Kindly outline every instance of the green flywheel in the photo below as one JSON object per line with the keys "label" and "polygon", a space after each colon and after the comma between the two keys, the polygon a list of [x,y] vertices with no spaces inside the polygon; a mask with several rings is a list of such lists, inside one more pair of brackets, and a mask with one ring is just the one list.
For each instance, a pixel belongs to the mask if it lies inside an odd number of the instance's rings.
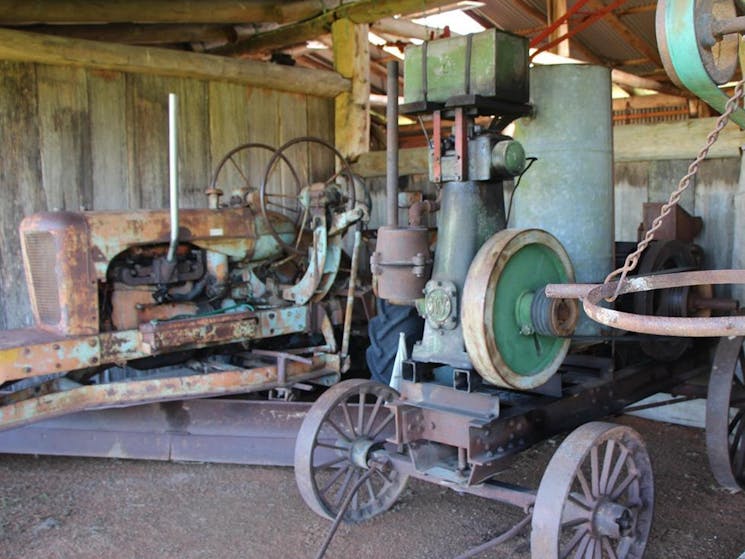
{"label": "green flywheel", "polygon": [[544,231],[536,229],[509,229],[497,233],[483,245],[470,267],[464,290],[462,312],[465,344],[469,355],[477,370],[485,380],[500,386],[519,389],[535,388],[546,382],[556,371],[567,353],[570,341],[566,335],[572,331],[577,318],[577,302],[549,300],[542,292],[546,284],[574,282],[574,274],[568,255],[557,239]]}

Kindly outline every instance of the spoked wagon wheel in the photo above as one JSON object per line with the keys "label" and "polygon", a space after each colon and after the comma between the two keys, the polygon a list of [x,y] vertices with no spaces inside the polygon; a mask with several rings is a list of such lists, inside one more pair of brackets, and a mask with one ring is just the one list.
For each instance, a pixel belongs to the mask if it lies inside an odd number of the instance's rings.
{"label": "spoked wagon wheel", "polygon": [[[298,182],[298,177],[293,170],[293,175],[297,184],[297,189],[293,192],[276,192],[269,180],[280,160],[287,162],[286,153],[288,149],[299,144],[313,144],[318,145],[331,152],[339,162],[341,171],[332,175],[324,182],[326,186],[334,182],[340,174],[344,179],[344,185],[339,192],[340,199],[335,201],[327,200],[327,205],[333,209],[344,206],[348,209],[352,209],[355,204],[355,186],[353,174],[349,163],[339,151],[330,143],[320,138],[309,136],[304,136],[290,140],[277,149],[268,163],[260,187],[260,194],[259,199],[261,212],[267,220],[269,232],[288,254],[304,255],[305,251],[298,248],[303,233],[308,227],[310,219],[309,206],[313,203],[309,198],[308,188],[311,184]],[[295,243],[288,243],[278,235],[268,217],[268,211],[277,211],[288,212],[298,216],[297,224],[299,232]]]}
{"label": "spoked wagon wheel", "polygon": [[[397,393],[386,385],[363,379],[351,379],[337,384],[326,391],[313,405],[307,415],[298,434],[295,450],[295,475],[299,490],[306,504],[316,513],[330,519],[335,518],[349,493],[368,470],[368,459],[372,453],[384,448],[386,438],[391,435],[394,417],[392,411],[383,404],[396,398]],[[391,468],[383,470],[377,468],[353,497],[343,519],[347,522],[360,522],[384,512],[393,505],[406,484],[407,477]]]}
{"label": "spoked wagon wheel", "polygon": [[721,338],[716,350],[708,387],[706,415],[706,441],[710,467],[714,476],[719,484],[733,492],[739,492],[745,488],[745,399],[745,383],[742,375],[745,370],[745,353],[743,349],[743,337]]}
{"label": "spoked wagon wheel", "polygon": [[641,437],[632,428],[601,422],[593,422],[580,426],[568,436],[553,456],[545,472],[537,493],[532,519],[531,552],[534,559],[578,558],[587,559],[637,559],[642,558],[651,526],[653,511],[653,477],[649,458]]}
{"label": "spoked wagon wheel", "polygon": [[[255,187],[250,178],[250,170],[245,163],[245,158],[250,150],[260,150],[269,151],[272,155],[276,154],[277,150],[270,146],[262,143],[250,142],[237,146],[226,153],[216,166],[209,186],[214,189],[220,187],[221,183],[225,181],[229,169],[237,173],[241,180],[244,189],[249,190]],[[288,167],[293,178],[297,190],[299,191],[300,185],[300,179],[296,170],[287,158],[282,155],[282,160]]]}

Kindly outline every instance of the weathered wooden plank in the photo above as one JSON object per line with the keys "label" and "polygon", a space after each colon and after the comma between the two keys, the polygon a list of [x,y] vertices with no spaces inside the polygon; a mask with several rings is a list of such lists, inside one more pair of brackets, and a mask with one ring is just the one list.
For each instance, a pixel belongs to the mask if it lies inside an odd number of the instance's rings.
{"label": "weathered wooden plank", "polygon": [[206,207],[207,201],[205,194],[210,178],[211,170],[209,132],[209,104],[207,94],[207,83],[201,80],[184,78],[179,80],[173,92],[178,95],[179,111],[178,117],[179,139],[179,161],[180,207],[187,208]]}
{"label": "weathered wooden plank", "polygon": [[[684,159],[693,159],[704,144],[707,136],[714,126],[715,118],[705,118],[655,124],[624,125],[614,127],[614,162]],[[709,153],[709,158],[740,158],[740,145],[745,145],[745,133],[733,124],[729,124],[724,129]],[[427,148],[409,148],[400,150],[399,158],[401,175],[427,173]],[[363,153],[355,164],[355,171],[364,177],[385,176],[385,151]]]}
{"label": "weathered wooden plank", "polygon": [[643,218],[642,212],[643,204],[648,198],[649,162],[624,162],[615,164],[614,179],[615,177],[614,203],[615,240],[633,242],[637,240],[637,233],[638,227]]}
{"label": "weathered wooden plank", "polygon": [[130,187],[129,206],[133,208],[153,209],[167,207],[168,203],[168,93],[174,90],[176,84],[174,80],[141,74],[132,74],[127,76],[128,107],[127,122]]}
{"label": "weathered wooden plank", "polygon": [[86,74],[84,70],[45,65],[38,65],[36,69],[38,94],[39,125],[43,183],[50,209],[66,209],[76,211],[83,207],[92,208],[93,198],[91,150]]}
{"label": "weathered wooden plank", "polygon": [[[735,183],[732,212],[734,214],[733,227],[732,268],[745,269],[745,162],[745,158],[740,158],[740,164],[739,179]],[[740,300],[741,306],[745,305],[745,285],[740,285],[736,286],[732,286],[732,296]]]}
{"label": "weathered wooden plank", "polygon": [[[219,82],[210,82],[208,86],[209,106],[209,123],[210,163],[209,178],[210,182],[221,159],[232,149],[249,141],[245,87],[239,85]],[[239,188],[244,185],[245,181],[241,176],[235,165],[228,161],[221,169],[217,178],[217,185],[228,197],[232,188]],[[247,165],[244,153],[239,153],[234,156],[234,161],[243,170]]]}
{"label": "weathered wooden plank", "polygon": [[[258,88],[247,88],[243,94],[244,106],[242,110],[246,113],[248,137],[251,142],[264,144],[277,150],[283,142],[280,132],[282,116],[279,109],[279,102],[283,94],[275,91]],[[259,188],[265,176],[267,166],[272,158],[274,152],[264,149],[257,148],[248,153],[249,176],[252,187]],[[279,193],[282,182],[282,175],[287,169],[284,163],[278,162],[269,176],[267,192]],[[303,168],[298,168],[297,171],[302,180]],[[292,194],[297,192],[293,183]],[[291,158],[292,153],[286,153],[287,158]]]}
{"label": "weathered wooden plank", "polygon": [[[676,189],[681,178],[687,173],[690,160],[667,160],[665,161],[651,161],[649,167],[648,196],[647,202],[667,202],[672,191]],[[693,215],[695,211],[694,195],[696,178],[690,181],[689,187],[682,193],[679,205]]]}
{"label": "weathered wooden plank", "polygon": [[148,47],[132,46],[30,33],[5,29],[0,29],[0,59],[70,66],[78,66],[108,70],[225,81],[270,88],[285,91],[332,97],[351,88],[351,83],[336,72],[278,65],[250,60],[236,60],[226,57]]}
{"label": "weathered wooden plank", "polygon": [[[308,135],[324,139],[334,145],[334,102],[324,98],[309,96],[307,100],[307,131]],[[309,149],[309,172],[311,181],[325,180],[333,174],[335,165],[335,157],[332,151],[318,144],[310,144]]]}
{"label": "weathered wooden plank", "polygon": [[128,209],[130,187],[127,142],[127,116],[126,79],[124,73],[92,70],[88,73],[88,96],[90,121],[93,204],[94,209]]}
{"label": "weathered wooden plank", "polygon": [[3,148],[0,152],[0,189],[3,201],[0,205],[0,330],[31,325],[30,307],[23,272],[18,227],[23,216],[46,208],[45,196],[42,187],[42,179],[39,141],[35,68],[28,64],[0,62],[0,144]]}
{"label": "weathered wooden plank", "polygon": [[232,26],[209,24],[90,24],[76,25],[43,24],[37,25],[23,26],[22,31],[97,41],[111,42],[138,45],[170,45],[179,43],[202,42],[208,43],[217,42],[226,42],[235,37],[235,31]]}
{"label": "weathered wooden plank", "polygon": [[[279,123],[279,144],[283,145],[287,142],[307,135],[307,110],[306,97],[292,94],[281,93],[278,99]],[[292,164],[302,180],[301,188],[309,183],[308,142],[303,142],[291,146],[283,152]],[[286,196],[298,194],[297,187],[289,168],[285,165],[280,166],[281,193]],[[284,211],[290,217],[298,217],[290,212]]]}
{"label": "weathered wooden plank", "polygon": [[[693,159],[706,142],[706,137],[714,127],[715,118],[702,118],[681,121],[652,124],[627,125],[614,127],[614,156],[616,161]],[[730,123],[723,130],[709,153],[709,158],[740,157],[740,145],[745,144],[745,133],[735,125]]]}
{"label": "weathered wooden plank", "polygon": [[[399,150],[399,174],[402,176],[428,173],[428,148],[405,148]],[[386,151],[375,151],[361,154],[357,160],[353,165],[354,172],[365,178],[380,176],[385,176],[386,172]]]}
{"label": "weathered wooden plank", "polygon": [[702,162],[697,177],[695,187],[695,214],[703,218],[704,224],[703,230],[696,240],[704,249],[704,268],[711,269],[731,268],[733,249],[733,234],[735,222],[734,207],[734,199],[740,166],[739,159],[713,159]]}
{"label": "weathered wooden plank", "polygon": [[227,24],[269,22],[281,23],[309,18],[338,3],[314,0],[299,0],[288,2],[278,2],[267,0],[212,0],[205,2],[162,0],[110,0],[106,2],[92,2],[84,0],[36,0],[32,2],[6,2],[0,6],[0,21],[4,24],[19,24],[41,22],[54,23],[147,22],[185,23],[222,23]]}

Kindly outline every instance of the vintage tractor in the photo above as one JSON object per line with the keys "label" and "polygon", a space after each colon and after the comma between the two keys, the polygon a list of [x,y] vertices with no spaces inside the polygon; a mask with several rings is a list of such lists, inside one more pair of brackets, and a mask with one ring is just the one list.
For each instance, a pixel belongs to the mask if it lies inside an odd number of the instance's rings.
{"label": "vintage tractor", "polygon": [[[348,379],[328,389],[313,405],[298,435],[295,458],[297,484],[305,501],[316,513],[336,521],[359,522],[391,508],[410,477],[518,506],[526,513],[522,522],[490,543],[496,545],[530,525],[532,558],[543,559],[562,557],[642,557],[653,519],[653,474],[642,438],[632,428],[597,421],[657,392],[670,391],[710,369],[710,353],[676,346],[657,361],[638,350],[636,362],[617,367],[608,348],[642,339],[653,354],[651,339],[625,333],[678,336],[745,335],[745,322],[740,316],[711,316],[711,310],[737,309],[736,302],[712,299],[711,291],[690,286],[743,282],[743,271],[701,272],[686,250],[668,256],[659,246],[647,270],[658,274],[627,278],[634,261],[660,230],[657,222],[618,274],[611,274],[613,259],[612,147],[609,70],[605,68],[575,65],[528,68],[528,40],[493,29],[476,35],[443,39],[406,49],[404,112],[431,115],[435,128],[430,143],[430,179],[440,187],[437,244],[432,258],[425,228],[390,224],[379,231],[377,248],[371,263],[379,296],[400,308],[415,307],[424,320],[424,330],[402,363],[402,381],[395,388],[379,382]],[[743,339],[729,337],[716,355],[724,370],[712,376],[710,424],[718,468],[729,473],[730,488],[743,480],[742,400],[736,400],[731,385],[741,392],[743,380],[733,376]],[[549,463],[537,491],[499,480],[509,458],[543,439],[573,429]],[[729,411],[735,401],[741,412],[734,418],[735,442],[726,443]],[[371,322],[373,341],[390,337],[384,320]],[[367,357],[390,362],[390,352],[375,342]],[[505,183],[515,178],[509,212],[504,210]],[[517,187],[526,168],[526,153],[538,159]],[[505,126],[517,119],[515,140],[505,134]],[[443,121],[452,121],[452,133],[443,132]],[[402,311],[401,331],[412,314]],[[476,119],[486,115],[494,117],[486,126]],[[396,190],[388,189],[389,205]],[[670,201],[661,222],[676,200]]]}
{"label": "vintage tractor", "polygon": [[[349,166],[332,145],[319,138],[306,137],[293,140],[278,149],[261,144],[245,144],[229,152],[216,168],[205,209],[179,209],[175,163],[172,167],[171,210],[48,212],[28,216],[21,224],[23,259],[35,324],[33,328],[0,332],[0,384],[6,394],[0,400],[0,429],[8,428],[73,411],[108,406],[275,389],[287,391],[298,382],[332,384],[349,368],[349,345],[352,311],[355,300],[361,225],[368,215],[364,193],[358,194]],[[286,154],[296,145],[328,150],[338,158],[340,171],[314,181],[303,179]],[[242,154],[250,150],[268,151],[271,156],[259,187],[250,183],[238,163]],[[237,168],[241,175],[223,198],[221,188],[227,168]],[[343,236],[351,233],[351,266],[343,253]],[[289,183],[279,184],[275,177],[281,167],[288,171]],[[348,273],[338,274],[345,257]],[[172,147],[176,127],[172,118]]]}

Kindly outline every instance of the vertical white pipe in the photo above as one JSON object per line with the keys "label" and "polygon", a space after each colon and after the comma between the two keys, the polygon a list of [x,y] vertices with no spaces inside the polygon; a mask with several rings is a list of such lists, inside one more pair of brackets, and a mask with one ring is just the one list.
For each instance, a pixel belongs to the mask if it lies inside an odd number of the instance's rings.
{"label": "vertical white pipe", "polygon": [[386,200],[386,225],[394,228],[398,226],[398,197],[399,161],[398,98],[398,61],[392,60],[387,63],[387,102],[386,121],[387,143]]}
{"label": "vertical white pipe", "polygon": [[170,203],[170,216],[171,228],[170,241],[167,259],[172,263],[175,259],[175,255],[178,244],[179,218],[179,187],[178,164],[178,121],[177,117],[178,109],[178,99],[177,95],[173,93],[169,93],[169,181]]}

